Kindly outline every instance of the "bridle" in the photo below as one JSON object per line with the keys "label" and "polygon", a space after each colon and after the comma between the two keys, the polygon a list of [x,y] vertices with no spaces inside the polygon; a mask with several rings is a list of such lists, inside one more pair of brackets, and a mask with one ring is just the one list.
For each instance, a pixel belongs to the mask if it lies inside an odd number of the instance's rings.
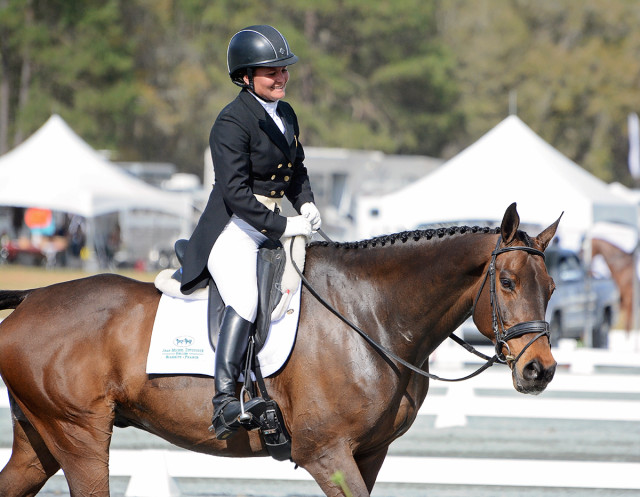
{"label": "bridle", "polygon": [[[486,274],[475,298],[472,311],[472,317],[475,313],[476,306],[487,280],[490,279],[490,303],[492,315],[492,328],[495,338],[495,353],[498,361],[513,367],[529,347],[537,340],[546,335],[550,345],[550,337],[549,322],[541,320],[524,321],[506,329],[498,306],[496,288],[496,271],[495,264],[498,255],[507,252],[520,250],[546,259],[544,253],[532,247],[522,246],[507,247],[499,248],[503,237],[499,236]],[[508,341],[530,333],[537,333],[515,357],[511,353]],[[508,350],[507,356],[503,352],[503,348]]]}
{"label": "bridle", "polygon": [[[495,266],[496,257],[501,253],[518,250],[545,257],[543,252],[530,247],[521,246],[498,248],[503,237],[499,236],[496,247],[492,254],[490,263],[473,305],[472,314],[473,316],[479,298],[487,279],[490,279],[490,298],[492,313],[493,328],[496,338],[496,354],[492,357],[488,357],[452,333],[449,337],[470,352],[486,360],[485,364],[467,376],[452,379],[443,378],[423,370],[409,363],[384,346],[378,343],[359,327],[344,316],[321,296],[317,292],[306,278],[295,262],[293,255],[293,243],[290,244],[290,259],[303,284],[316,299],[326,308],[356,332],[381,354],[396,361],[417,374],[439,381],[450,382],[462,381],[476,376],[497,362],[509,365],[513,367],[527,349],[539,338],[546,334],[550,341],[549,322],[538,320],[520,322],[505,331],[503,322],[497,304]],[[516,357],[511,356],[507,342],[522,335],[538,332],[520,352]],[[505,345],[509,353],[506,357],[501,350]],[[325,234],[320,233],[328,242],[333,243]],[[497,325],[500,321],[501,329]]]}

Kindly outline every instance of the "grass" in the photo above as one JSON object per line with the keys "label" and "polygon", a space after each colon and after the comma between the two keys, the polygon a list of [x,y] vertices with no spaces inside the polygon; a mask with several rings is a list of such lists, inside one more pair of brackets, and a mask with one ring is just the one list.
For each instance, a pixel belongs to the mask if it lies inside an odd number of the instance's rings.
{"label": "grass", "polygon": [[344,493],[346,497],[351,497],[353,495],[348,487],[344,473],[341,471],[337,471],[332,475],[331,479],[334,483],[338,484]]}
{"label": "grass", "polygon": [[[47,269],[41,267],[37,267],[0,264],[0,289],[13,289],[17,290],[41,287],[62,282],[87,277],[98,272],[88,272],[78,269],[57,268]],[[142,281],[153,281],[157,273],[153,273],[130,270],[124,271],[117,271],[117,273],[135,279]],[[5,318],[12,310],[4,310],[0,312],[0,318]]]}

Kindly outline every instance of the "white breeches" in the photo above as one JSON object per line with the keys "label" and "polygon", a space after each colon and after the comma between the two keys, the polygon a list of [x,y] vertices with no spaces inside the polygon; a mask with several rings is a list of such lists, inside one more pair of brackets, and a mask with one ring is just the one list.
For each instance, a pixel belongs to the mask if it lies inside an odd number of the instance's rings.
{"label": "white breeches", "polygon": [[230,306],[245,320],[252,322],[256,320],[258,301],[257,265],[258,249],[268,238],[237,216],[233,215],[211,249],[208,261],[207,267],[215,282],[226,306]]}

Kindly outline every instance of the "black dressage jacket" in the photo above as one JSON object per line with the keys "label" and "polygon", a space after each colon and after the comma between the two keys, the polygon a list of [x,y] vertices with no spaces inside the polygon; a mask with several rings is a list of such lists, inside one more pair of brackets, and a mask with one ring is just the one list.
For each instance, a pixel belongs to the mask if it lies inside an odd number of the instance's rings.
{"label": "black dressage jacket", "polygon": [[212,128],[209,141],[214,165],[215,181],[207,204],[187,245],[182,269],[181,292],[188,294],[206,285],[210,276],[207,263],[211,248],[233,214],[244,220],[271,239],[278,240],[286,228],[286,218],[270,210],[255,198],[254,194],[276,199],[286,196],[298,212],[304,203],[314,201],[304,160],[304,151],[298,140],[299,127],[296,115],[291,106],[285,102],[279,101],[277,110],[285,126],[284,135],[259,102],[244,88],[235,100],[225,107],[218,116]]}

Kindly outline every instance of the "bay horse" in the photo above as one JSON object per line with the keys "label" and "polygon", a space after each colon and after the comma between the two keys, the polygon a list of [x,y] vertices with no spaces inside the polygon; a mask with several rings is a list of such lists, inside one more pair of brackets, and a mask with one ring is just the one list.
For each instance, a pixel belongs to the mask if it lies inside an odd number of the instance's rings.
{"label": "bay horse", "polygon": [[[268,455],[259,432],[241,430],[228,440],[219,441],[208,431],[212,412],[213,378],[202,376],[145,374],[145,365],[154,318],[160,296],[154,285],[115,275],[104,274],[25,291],[0,290],[0,309],[15,309],[0,325],[0,372],[9,392],[14,435],[11,458],[0,474],[0,494],[4,497],[33,497],[57,470],[63,469],[72,497],[109,497],[109,448],[114,426],[140,428],[187,449],[212,455],[243,457]],[[520,230],[515,202],[507,209],[499,229],[461,227],[406,232],[350,243],[314,242],[308,247],[305,277],[320,296],[398,358],[427,371],[429,355],[471,314],[481,332],[496,341],[495,319],[505,328],[520,328],[520,334],[498,340],[498,351],[505,356],[516,391],[538,395],[553,378],[556,366],[547,336],[526,323],[542,323],[554,284],[545,267],[543,252],[554,235],[560,219],[533,238]],[[305,286],[296,342],[289,360],[279,372],[265,380],[269,392],[281,408],[291,440],[291,460],[309,472],[326,495],[336,497],[347,495],[331,477],[340,470],[353,497],[369,497],[391,442],[408,431],[427,395],[429,378],[404,366],[402,362],[381,353],[314,298]]]}
{"label": "bay horse", "polygon": [[591,238],[591,248],[592,256],[601,255],[604,259],[618,288],[620,295],[620,308],[624,317],[624,326],[628,335],[633,327],[633,295],[634,291],[633,284],[636,274],[633,254],[625,251],[613,244],[603,239],[597,238]]}

